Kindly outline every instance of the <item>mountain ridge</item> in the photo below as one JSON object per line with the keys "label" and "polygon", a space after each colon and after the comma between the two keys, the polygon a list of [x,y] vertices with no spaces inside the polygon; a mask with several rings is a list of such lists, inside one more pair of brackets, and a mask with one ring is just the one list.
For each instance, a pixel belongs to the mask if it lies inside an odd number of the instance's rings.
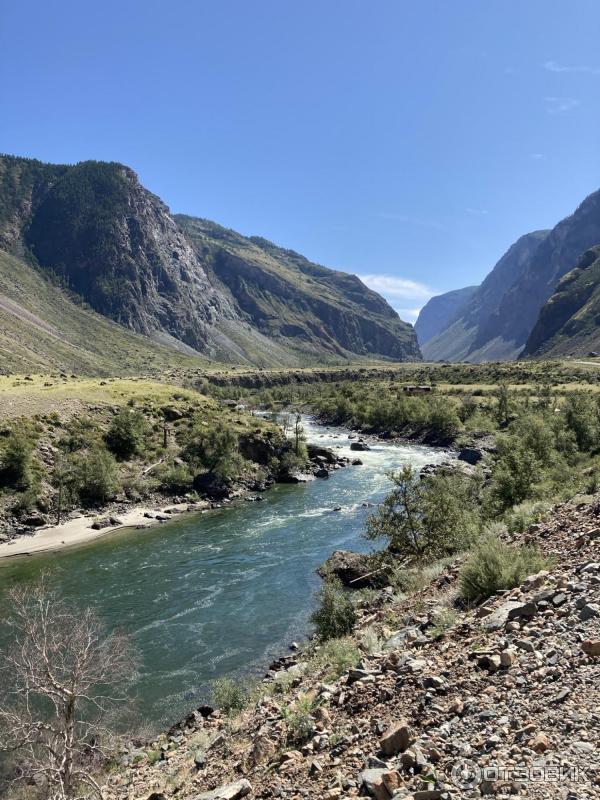
{"label": "mountain ridge", "polygon": [[[116,162],[85,161],[74,165],[54,165],[13,156],[0,156],[0,247],[55,277],[101,313],[128,328],[177,349],[189,348],[214,360],[253,364],[289,366],[365,357],[397,360],[418,359],[420,354],[413,328],[401,320],[389,305],[355,278],[320,266],[255,236],[253,241],[230,231],[235,246],[222,240],[222,227],[212,222],[212,233],[204,230],[204,241],[192,240],[161,200],[142,186],[132,169]],[[276,273],[294,268],[297,277],[302,272],[318,283],[325,300],[288,279],[276,305],[259,304],[254,316],[247,300],[258,292],[247,281],[252,274],[256,280],[282,278]],[[290,325],[268,326],[258,313],[268,311],[273,320],[285,319],[293,305],[293,319]],[[357,296],[364,292],[367,301],[357,304]],[[260,260],[274,262],[268,271]]]}

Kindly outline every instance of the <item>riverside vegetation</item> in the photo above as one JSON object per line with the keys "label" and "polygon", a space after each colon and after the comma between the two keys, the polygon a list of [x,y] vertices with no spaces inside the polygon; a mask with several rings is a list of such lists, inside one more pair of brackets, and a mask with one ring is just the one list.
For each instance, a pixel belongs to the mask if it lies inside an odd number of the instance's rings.
{"label": "riverside vegetation", "polygon": [[[592,531],[599,467],[600,401],[593,372],[588,385],[560,380],[548,382],[546,373],[525,367],[521,383],[490,383],[490,366],[475,374],[467,367],[472,382],[447,384],[426,396],[408,396],[395,379],[323,382],[251,390],[203,385],[214,396],[198,398],[188,389],[177,399],[169,386],[169,401],[191,406],[179,419],[176,463],[167,462],[165,469],[186,469],[187,481],[199,467],[205,475],[218,468],[224,481],[242,471],[235,418],[222,427],[223,411],[243,399],[272,406],[273,421],[249,423],[274,436],[282,408],[310,409],[326,421],[355,428],[368,448],[368,435],[424,441],[454,447],[459,459],[419,475],[408,467],[393,475],[392,493],[370,518],[364,535],[386,546],[363,562],[365,575],[373,574],[372,587],[349,592],[334,573],[325,579],[313,618],[317,635],[298,655],[275,664],[266,681],[250,688],[225,679],[214,686],[214,701],[221,713],[204,706],[167,735],[152,740],[126,759],[127,770],[98,777],[106,797],[124,797],[135,786],[135,797],[243,797],[253,791],[257,797],[311,797],[302,788],[308,781],[320,797],[355,797],[360,791],[385,800],[392,796],[441,797],[450,789],[436,763],[448,756],[443,745],[411,730],[404,745],[389,749],[385,743],[390,713],[399,704],[392,683],[396,673],[434,697],[448,694],[448,676],[439,676],[431,666],[446,650],[453,653],[460,619],[473,626],[473,603],[482,616],[495,613],[494,594],[512,589],[517,606],[524,580],[540,572],[527,591],[545,584],[547,575],[567,568],[560,561],[576,547],[567,537],[568,525],[560,511],[566,500],[577,496],[584,531]],[[102,473],[135,459],[161,430],[151,426],[158,406],[138,408],[135,401],[113,410],[96,438]],[[38,470],[31,446],[25,461],[20,457],[30,429],[22,424],[5,437],[2,462],[13,484],[18,469]],[[520,646],[494,640],[491,652],[475,637],[473,646],[482,650],[481,663],[486,675],[512,663]],[[587,557],[570,572],[551,579],[552,586],[561,587],[593,559],[598,540],[590,532],[582,546]],[[198,436],[198,402],[213,421],[209,435]],[[512,615],[512,633],[527,632],[532,614]],[[596,633],[589,626],[589,659],[600,653]],[[96,449],[87,445],[73,450],[75,464]],[[416,644],[428,653],[422,664],[408,652]],[[545,529],[558,539],[556,547],[541,546]],[[592,578],[586,602],[593,607],[584,622],[595,619]],[[408,727],[421,725],[422,711],[401,710],[414,718]],[[366,711],[373,703],[385,720],[376,723]],[[370,768],[359,775],[355,765],[362,760]],[[380,755],[372,740],[383,735]],[[66,436],[77,438],[78,421]],[[227,413],[241,419],[239,408]],[[419,735],[424,743],[409,747]],[[576,668],[589,669],[585,658]],[[199,788],[217,792],[198,795]]]}

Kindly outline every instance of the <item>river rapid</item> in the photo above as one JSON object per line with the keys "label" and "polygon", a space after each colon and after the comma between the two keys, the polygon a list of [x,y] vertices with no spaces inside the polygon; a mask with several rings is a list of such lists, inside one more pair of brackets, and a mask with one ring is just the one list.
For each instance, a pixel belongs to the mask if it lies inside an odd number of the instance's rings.
{"label": "river rapid", "polygon": [[137,716],[156,728],[168,726],[209,698],[209,681],[222,676],[236,676],[263,671],[271,657],[284,653],[292,640],[305,638],[310,629],[309,618],[320,581],[315,570],[335,549],[370,550],[373,545],[361,537],[370,503],[381,503],[391,485],[386,473],[409,462],[416,467],[445,460],[445,451],[422,446],[375,443],[367,452],[351,452],[347,431],[304,420],[307,440],[333,449],[341,455],[360,457],[364,464],[333,471],[331,477],[298,485],[278,485],[265,493],[263,502],[242,502],[220,510],[184,516],[163,525],[144,530],[123,531],[83,547],[0,564],[0,588],[35,579],[45,570],[51,586],[72,603],[93,606],[109,629],[119,628],[131,634],[141,654],[141,666],[129,689],[135,700]]}

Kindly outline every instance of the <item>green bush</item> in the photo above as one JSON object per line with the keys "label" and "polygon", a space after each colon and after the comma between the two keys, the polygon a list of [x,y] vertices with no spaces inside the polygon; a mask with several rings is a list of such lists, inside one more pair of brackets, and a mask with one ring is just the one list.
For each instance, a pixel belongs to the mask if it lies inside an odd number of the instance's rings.
{"label": "green bush", "polygon": [[34,480],[34,451],[35,443],[31,435],[26,431],[12,430],[6,439],[0,455],[0,486],[9,487],[20,490],[27,490]]}
{"label": "green bush", "polygon": [[311,734],[314,727],[314,719],[312,715],[315,709],[315,700],[308,695],[302,695],[291,705],[281,710],[288,729],[288,742],[296,744],[301,744],[305,742]]}
{"label": "green bush", "polygon": [[506,513],[504,517],[508,531],[512,533],[525,531],[529,526],[538,522],[542,519],[548,511],[549,507],[548,503],[541,501],[526,501],[514,507]]}
{"label": "green bush", "polygon": [[161,490],[169,494],[184,494],[190,491],[192,486],[192,477],[188,468],[183,465],[171,464],[166,466],[158,472],[158,484]]}
{"label": "green bush", "polygon": [[318,593],[319,606],[312,614],[311,619],[315,626],[318,637],[324,641],[331,639],[344,637],[353,631],[356,623],[356,612],[349,594],[338,579],[328,578]]}
{"label": "green bush", "polygon": [[110,451],[119,459],[126,460],[138,455],[143,451],[144,443],[149,431],[149,426],[143,414],[139,411],[124,409],[114,416],[105,437],[106,444]]}
{"label": "green bush", "polygon": [[326,668],[326,680],[336,680],[360,660],[360,652],[353,640],[349,638],[336,638],[325,641],[319,649],[315,659],[317,665]]}
{"label": "green bush", "polygon": [[478,528],[478,514],[475,487],[471,480],[454,475],[440,474],[422,479],[411,466],[405,466],[401,470],[390,475],[394,488],[374,514],[369,517],[365,533],[366,538],[374,540],[383,538],[387,540],[390,551],[401,557],[417,561],[439,558],[466,548],[475,538]]}
{"label": "green bush", "polygon": [[238,436],[232,429],[224,425],[220,425],[208,431],[198,426],[194,426],[192,430],[187,436],[187,441],[182,452],[182,457],[194,467],[206,469],[208,473],[226,482],[231,480],[240,474],[244,465],[244,461],[238,451]]}
{"label": "green bush", "polygon": [[98,448],[77,457],[74,462],[70,480],[71,490],[77,494],[84,503],[93,504],[105,502],[115,495],[120,486],[118,466],[113,455],[103,448]]}
{"label": "green bush", "polygon": [[551,561],[532,548],[509,546],[493,535],[488,535],[480,540],[461,570],[459,580],[462,597],[469,601],[487,598],[499,591],[513,588],[519,585],[528,575],[533,574],[551,565]]}
{"label": "green bush", "polygon": [[214,681],[212,685],[212,692],[215,704],[219,710],[226,714],[230,715],[239,712],[245,708],[248,702],[249,695],[247,690],[244,686],[229,678],[222,678]]}

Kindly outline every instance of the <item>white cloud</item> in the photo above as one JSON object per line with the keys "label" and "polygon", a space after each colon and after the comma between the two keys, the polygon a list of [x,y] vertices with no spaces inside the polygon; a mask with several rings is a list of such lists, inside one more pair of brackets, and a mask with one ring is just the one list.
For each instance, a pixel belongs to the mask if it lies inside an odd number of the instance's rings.
{"label": "white cloud", "polygon": [[413,323],[417,318],[421,309],[429,299],[438,293],[425,284],[409,279],[378,273],[362,274],[358,276],[367,286],[380,294],[389,302],[403,320]]}
{"label": "white cloud", "polygon": [[547,113],[554,115],[565,113],[580,105],[580,100],[570,97],[560,97],[550,96],[544,98]]}
{"label": "white cloud", "polygon": [[429,287],[424,284],[408,279],[382,274],[359,274],[358,277],[368,286],[375,291],[389,298],[413,300],[427,300],[435,294]]}
{"label": "white cloud", "polygon": [[395,308],[395,310],[398,314],[402,320],[412,323],[414,323],[418,317],[422,307],[418,307],[416,308]]}
{"label": "white cloud", "polygon": [[543,65],[544,69],[551,72],[558,73],[584,73],[596,75],[600,75],[600,68],[583,65],[573,66],[563,65],[551,60],[548,60]]}
{"label": "white cloud", "polygon": [[532,153],[531,152],[530,157],[535,160],[540,160],[544,158],[544,154],[540,153]]}

